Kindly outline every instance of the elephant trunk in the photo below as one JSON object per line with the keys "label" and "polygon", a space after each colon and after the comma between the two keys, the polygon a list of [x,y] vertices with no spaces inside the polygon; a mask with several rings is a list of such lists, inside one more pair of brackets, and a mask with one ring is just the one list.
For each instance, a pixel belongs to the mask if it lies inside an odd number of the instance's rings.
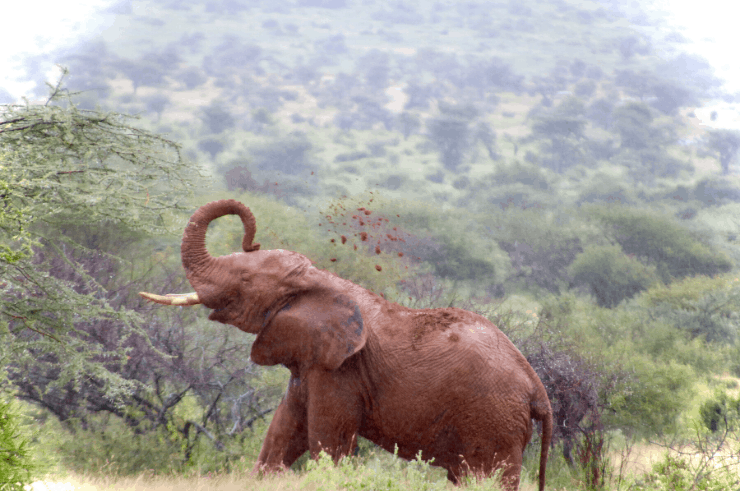
{"label": "elephant trunk", "polygon": [[240,216],[245,231],[241,246],[246,253],[260,249],[260,244],[252,244],[256,230],[256,220],[248,207],[235,200],[221,200],[206,204],[198,209],[192,216],[184,232],[181,248],[181,257],[183,266],[189,278],[206,270],[213,264],[214,258],[208,253],[205,243],[206,232],[210,221],[225,215],[234,214]]}

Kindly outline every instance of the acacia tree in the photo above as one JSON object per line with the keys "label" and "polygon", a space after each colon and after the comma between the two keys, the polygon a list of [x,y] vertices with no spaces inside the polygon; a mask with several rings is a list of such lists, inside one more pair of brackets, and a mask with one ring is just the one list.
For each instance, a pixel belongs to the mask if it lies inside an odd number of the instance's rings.
{"label": "acacia tree", "polygon": [[120,261],[110,250],[96,250],[95,243],[104,230],[113,226],[133,234],[160,234],[166,232],[165,215],[185,206],[179,201],[190,192],[193,172],[181,158],[178,144],[130,125],[128,116],[79,109],[62,83],[67,72],[64,68],[57,85],[49,85],[50,95],[44,104],[5,105],[0,108],[0,330],[3,337],[0,353],[9,372],[22,375],[22,368],[45,358],[54,362],[55,370],[52,386],[79,385],[84,381],[95,381],[110,401],[115,401],[117,395],[133,391],[132,382],[120,376],[115,369],[127,361],[127,349],[123,343],[94,343],[84,329],[84,325],[102,325],[113,322],[122,327],[124,339],[135,335],[147,340],[139,314],[127,306],[111,301],[106,285],[91,265],[90,257],[99,257],[113,262]]}
{"label": "acacia tree", "polygon": [[431,120],[427,124],[428,139],[439,149],[441,162],[447,170],[454,171],[463,161],[471,139],[471,123],[478,117],[478,111],[470,104],[448,104],[440,102],[439,107],[441,115]]}
{"label": "acacia tree", "polygon": [[[200,176],[180,156],[178,144],[129,125],[129,116],[78,109],[71,94],[62,87],[62,77],[44,104],[9,105],[0,107],[0,357],[18,396],[50,411],[69,428],[101,429],[92,413],[115,414],[137,435],[163,430],[179,435],[182,463],[188,464],[201,435],[209,438],[216,449],[223,450],[257,419],[275,409],[280,381],[253,383],[264,374],[249,360],[249,346],[239,334],[199,319],[197,311],[170,312],[147,305],[135,292],[146,290],[184,290],[181,267],[166,260],[178,256],[161,250],[167,241],[159,238],[152,253],[153,236],[170,233],[166,225],[188,204],[182,201],[192,188],[191,178]],[[100,463],[111,455],[86,456],[85,462]],[[185,417],[176,409],[187,400],[193,401]],[[158,464],[143,457],[141,464],[153,469]],[[224,459],[239,458],[241,453],[225,452]]]}
{"label": "acacia tree", "polygon": [[544,144],[543,148],[549,156],[545,160],[545,165],[558,172],[563,172],[569,167],[583,162],[585,158],[583,144],[585,137],[586,120],[584,116],[585,110],[583,102],[574,97],[567,98],[555,109],[538,117],[532,127],[533,137],[544,140],[549,140],[549,143]]}

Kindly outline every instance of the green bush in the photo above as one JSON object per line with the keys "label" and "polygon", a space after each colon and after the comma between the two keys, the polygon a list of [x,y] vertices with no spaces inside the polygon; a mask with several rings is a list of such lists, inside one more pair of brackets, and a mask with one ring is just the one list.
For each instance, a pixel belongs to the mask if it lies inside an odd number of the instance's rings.
{"label": "green bush", "polygon": [[509,261],[505,254],[491,237],[483,222],[483,217],[471,214],[465,210],[449,208],[442,211],[438,206],[404,201],[392,201],[376,199],[373,207],[379,214],[391,218],[391,224],[395,224],[403,241],[394,243],[407,257],[418,258],[432,268],[437,276],[454,281],[465,281],[475,284],[500,284],[508,275]]}
{"label": "green bush", "polygon": [[593,245],[588,247],[580,254],[576,258],[570,267],[570,272],[576,284],[588,286],[595,297],[599,306],[611,308],[619,304],[622,300],[630,298],[659,281],[654,267],[646,266],[635,259],[624,254],[618,245],[602,246]]}
{"label": "green bush", "polygon": [[631,435],[653,438],[657,435],[674,433],[682,429],[679,418],[695,395],[693,389],[698,373],[713,372],[724,364],[728,352],[708,349],[701,339],[689,340],[686,334],[674,326],[654,319],[634,302],[627,302],[614,309],[601,308],[571,294],[548,298],[543,304],[541,315],[553,329],[554,335],[573,344],[584,357],[592,361],[601,380],[600,404],[604,405],[603,422],[606,428],[619,428]]}
{"label": "green bush", "polygon": [[288,135],[271,139],[266,139],[249,147],[253,162],[258,169],[272,173],[279,173],[293,175],[314,169],[315,165],[311,159],[313,144],[305,134],[298,132],[293,132]]}
{"label": "green bush", "polygon": [[590,232],[584,229],[583,222],[575,218],[573,210],[563,209],[555,212],[532,208],[526,209],[511,207],[504,210],[497,210],[490,212],[481,218],[481,223],[490,233],[490,240],[496,241],[502,250],[508,253],[511,273],[507,280],[507,288],[525,288],[540,294],[542,288],[548,292],[557,293],[566,290],[571,280],[567,269],[582,250],[582,243]]}
{"label": "green bush", "polygon": [[186,467],[182,457],[181,443],[172,437],[164,427],[159,431],[138,433],[132,432],[119,418],[104,415],[86,429],[77,428],[71,433],[65,433],[58,441],[56,451],[62,467],[77,473],[89,475],[132,476],[142,473],[163,474],[182,471]]}
{"label": "green bush", "polygon": [[498,167],[496,172],[492,175],[492,182],[502,185],[508,186],[519,183],[541,190],[548,190],[551,186],[551,179],[541,167],[529,164],[525,164],[517,162],[508,165]]}
{"label": "green bush", "polygon": [[[317,491],[332,491],[337,489],[356,490],[382,489],[389,491],[399,491],[409,489],[424,491],[443,490],[447,488],[447,479],[441,479],[437,470],[432,468],[430,464],[421,460],[419,455],[416,460],[407,463],[398,458],[396,453],[387,457],[383,456],[379,458],[374,456],[364,461],[356,458],[344,458],[337,467],[329,455],[322,451],[317,461],[309,460],[306,465],[306,483],[317,482]],[[486,489],[497,490],[497,486]]]}
{"label": "green bush", "polygon": [[461,237],[444,235],[438,238],[442,244],[440,248],[431,252],[428,259],[434,266],[436,273],[443,278],[448,278],[454,280],[465,280],[478,279],[491,281],[496,275],[494,264],[487,258],[475,257],[468,241]]}
{"label": "green bush", "polygon": [[621,428],[628,428],[631,433],[646,436],[675,433],[678,429],[678,418],[692,397],[692,389],[695,378],[694,372],[690,367],[673,362],[669,363],[657,363],[643,355],[624,352],[618,362],[631,371],[631,377],[618,383],[607,396],[610,409],[607,420],[608,424]]}
{"label": "green bush", "polygon": [[666,453],[663,459],[654,464],[651,472],[645,475],[642,480],[635,483],[630,489],[649,491],[725,491],[737,488],[737,479],[727,468],[721,467],[717,469],[712,469],[707,472],[697,473],[687,458],[680,455],[676,456]]}
{"label": "green bush", "polygon": [[691,231],[671,217],[656,212],[619,206],[607,207],[595,206],[588,212],[600,222],[609,236],[622,247],[623,252],[638,258],[647,264],[654,265],[661,280],[665,283],[689,276],[703,275],[710,276],[729,271],[732,267],[732,263],[724,253],[715,251],[694,237]]}
{"label": "green bush", "polygon": [[32,473],[34,469],[29,447],[29,441],[22,433],[19,428],[19,416],[10,402],[0,401],[0,491],[23,491],[32,481]]}
{"label": "green bush", "polygon": [[[216,435],[223,445],[217,447],[208,439],[202,436],[195,442],[186,440],[180,432],[174,428],[163,425],[156,428],[140,428],[133,430],[116,416],[102,414],[88,417],[86,428],[70,423],[63,427],[54,419],[45,423],[45,433],[38,444],[45,452],[53,452],[56,457],[56,465],[63,469],[84,475],[120,477],[142,475],[201,475],[213,472],[249,471],[257,457],[269,423],[261,421],[254,422],[253,431],[246,430],[240,435],[230,438],[225,435]],[[185,459],[186,445],[195,443],[189,450],[189,458]]]}
{"label": "green bush", "polygon": [[731,345],[738,336],[738,317],[737,312],[740,307],[740,283],[725,277],[710,277],[700,276],[684,279],[667,286],[659,285],[645,292],[641,298],[641,303],[650,309],[653,318],[657,318],[681,329],[693,338],[702,338],[709,342],[723,342]]}
{"label": "green bush", "polygon": [[639,201],[634,190],[612,175],[603,172],[597,174],[581,184],[580,185],[581,191],[575,203],[579,205],[586,203],[621,204],[630,204]]}
{"label": "green bush", "polygon": [[689,333],[664,318],[655,319],[655,312],[639,312],[631,329],[632,341],[639,345],[638,349],[657,361],[667,363],[671,361],[691,367],[699,374],[706,374],[715,373],[726,364],[724,357],[726,350],[719,350],[706,344],[703,338],[691,338]]}
{"label": "green bush", "polygon": [[705,401],[700,407],[700,414],[701,420],[705,427],[713,433],[727,428],[731,429],[736,428],[740,414],[740,398],[734,398],[730,396],[723,390],[718,390],[711,399]]}

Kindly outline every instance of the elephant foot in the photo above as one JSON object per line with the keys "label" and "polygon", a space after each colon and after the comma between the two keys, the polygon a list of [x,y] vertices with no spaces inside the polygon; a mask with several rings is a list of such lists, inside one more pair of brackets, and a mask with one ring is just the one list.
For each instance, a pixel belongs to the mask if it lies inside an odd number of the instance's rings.
{"label": "elephant foot", "polygon": [[273,465],[266,463],[258,461],[255,465],[251,472],[251,477],[261,477],[269,475],[281,476],[289,472],[289,468],[281,464],[277,465]]}
{"label": "elephant foot", "polygon": [[[456,473],[451,469],[448,469],[447,474],[447,479],[456,486],[461,486],[463,483],[463,476],[467,475],[473,479],[480,480],[487,478],[491,478],[494,474],[487,474],[482,471],[476,472],[468,468],[466,473],[464,470],[460,469],[460,474]],[[510,473],[504,472],[500,477],[501,488],[506,491],[517,491],[519,488],[520,477],[518,473]]]}

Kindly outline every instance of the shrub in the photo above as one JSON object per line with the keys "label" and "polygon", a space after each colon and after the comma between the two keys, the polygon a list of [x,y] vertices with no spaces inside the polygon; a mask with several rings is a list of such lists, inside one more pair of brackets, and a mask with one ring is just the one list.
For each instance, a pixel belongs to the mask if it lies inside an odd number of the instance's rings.
{"label": "shrub", "polygon": [[[559,341],[545,340],[536,334],[519,345],[526,353],[527,359],[537,373],[547,390],[552,406],[554,425],[553,437],[555,442],[562,443],[564,457],[571,467],[578,463],[583,470],[595,463],[593,459],[600,461],[602,456],[601,445],[597,449],[590,445],[603,428],[601,424],[601,413],[603,409],[603,401],[600,397],[600,391],[604,391],[604,374],[600,373],[570,347],[566,346]],[[539,349],[535,350],[531,346],[539,343]],[[575,461],[572,452],[574,448],[576,452]],[[502,325],[498,318],[496,324]]]}
{"label": "shrub", "polygon": [[[322,451],[317,461],[311,460],[307,462],[306,483],[316,482],[317,490],[332,491],[336,489],[361,490],[372,489],[381,489],[389,491],[399,491],[407,489],[411,489],[424,491],[443,490],[447,488],[446,480],[439,479],[438,472],[431,468],[429,463],[422,460],[420,455],[413,461],[407,463],[397,457],[397,452],[387,457],[383,455],[376,456],[371,454],[369,459],[343,458],[338,467],[334,465],[332,458]],[[498,489],[495,487],[486,489]]]}
{"label": "shrub", "polygon": [[609,99],[601,98],[595,101],[587,108],[586,113],[587,118],[593,122],[596,125],[606,130],[612,126],[614,105]]}
{"label": "shrub", "polygon": [[32,481],[32,472],[34,468],[28,446],[29,441],[19,431],[18,415],[10,402],[0,401],[0,450],[1,454],[0,461],[0,489],[4,491],[23,491]]}
{"label": "shrub", "polygon": [[724,253],[716,252],[693,236],[692,232],[674,218],[651,211],[616,206],[614,207],[593,207],[589,213],[602,223],[607,232],[621,247],[625,253],[655,267],[660,279],[665,283],[688,276],[705,275],[710,276],[729,271],[733,265]]}
{"label": "shrub", "polygon": [[207,80],[207,76],[197,67],[190,66],[180,71],[178,78],[184,84],[187,89],[191,90],[204,84]]}
{"label": "shrub", "polygon": [[353,151],[351,152],[338,154],[334,159],[334,162],[340,162],[338,163],[345,162],[354,161],[366,158],[370,156],[368,152],[362,151]]}
{"label": "shrub", "polygon": [[580,97],[589,98],[593,95],[596,90],[597,86],[596,82],[590,79],[586,79],[576,84],[574,91],[576,96]]}
{"label": "shrub", "polygon": [[469,120],[449,115],[445,115],[431,120],[427,124],[428,136],[431,142],[436,145],[440,153],[440,158],[445,168],[451,171],[455,171],[462,162],[469,145],[470,136]]}
{"label": "shrub", "polygon": [[477,257],[470,247],[468,241],[445,235],[439,238],[443,247],[433,250],[428,259],[433,264],[438,275],[442,277],[457,280],[477,279],[488,282],[492,282],[496,274],[495,266],[489,258]]}
{"label": "shrub", "polygon": [[225,147],[224,143],[220,139],[212,137],[208,137],[201,139],[198,143],[198,149],[210,155],[212,159],[217,157],[220,153],[224,151]]}
{"label": "shrub", "polygon": [[503,185],[509,185],[519,183],[541,190],[546,190],[551,187],[550,180],[545,172],[539,166],[523,164],[519,162],[515,162],[506,166],[499,166],[496,172],[492,177],[494,182]]}
{"label": "shrub", "polygon": [[[421,124],[420,118],[416,114],[405,111],[397,116],[396,125],[403,135],[405,139],[419,131]],[[409,101],[405,106],[410,107],[411,100],[409,97]]]}
{"label": "shrub", "polygon": [[587,247],[583,252],[576,257],[570,268],[570,273],[573,277],[575,283],[589,287],[599,306],[611,308],[619,304],[622,300],[630,298],[658,281],[654,267],[646,266],[635,259],[624,254],[618,245],[602,246],[592,246]]}
{"label": "shrub", "polygon": [[305,134],[295,132],[286,136],[254,146],[250,149],[250,153],[257,168],[267,172],[278,172],[290,175],[294,175],[314,168],[309,156],[314,146]]}
{"label": "shrub", "polygon": [[317,7],[331,9],[341,9],[347,6],[347,0],[298,0],[298,7]]}
{"label": "shrub", "polygon": [[678,428],[679,416],[684,410],[693,394],[692,388],[695,380],[695,373],[690,367],[672,361],[666,363],[656,362],[646,355],[635,353],[640,347],[630,344],[618,355],[617,361],[631,372],[630,376],[608,393],[608,403],[610,411],[607,412],[609,425],[615,425],[637,435],[651,436],[674,433]]}
{"label": "shrub", "polygon": [[[627,435],[638,437],[648,436],[654,439],[656,435],[674,432],[678,427],[679,417],[694,396],[693,388],[696,375],[691,365],[682,359],[702,358],[708,350],[693,343],[687,345],[679,329],[651,320],[649,315],[635,308],[632,303],[613,309],[601,308],[571,294],[548,298],[544,303],[541,317],[553,326],[551,340],[564,339],[560,343],[571,341],[596,376],[593,383],[599,391],[600,403],[605,409],[600,413],[605,428],[619,428]],[[576,364],[561,363],[559,369],[565,373],[584,371]],[[574,392],[585,390],[589,386],[576,379],[566,378],[580,383],[571,385]],[[525,343],[513,341],[528,358],[530,351]],[[553,409],[562,402],[562,397],[558,397]],[[665,331],[672,331],[676,336],[670,338]],[[672,359],[675,351],[680,353],[676,360]],[[700,362],[711,367],[711,360]],[[709,354],[707,358],[722,359]],[[656,329],[662,332],[655,336]],[[591,420],[590,416],[584,424]]]}
{"label": "shrub", "polygon": [[715,206],[740,201],[740,191],[734,183],[726,179],[720,178],[708,178],[697,183],[692,193],[693,198],[709,206]]}
{"label": "shrub", "polygon": [[63,467],[79,474],[97,474],[102,472],[112,476],[130,476],[145,472],[158,474],[185,470],[180,447],[181,442],[171,436],[163,426],[159,431],[136,433],[132,432],[118,418],[104,416],[86,429],[76,428],[73,433],[61,441],[56,451]]}
{"label": "shrub", "polygon": [[612,113],[614,124],[614,129],[620,135],[622,148],[629,148],[638,150],[651,147],[654,143],[653,140],[655,131],[652,129],[653,115],[651,110],[646,104],[639,102],[630,102],[626,104],[618,107]]}
{"label": "shrub", "polygon": [[692,491],[696,490],[709,491],[724,491],[737,488],[737,480],[728,469],[723,467],[703,473],[696,473],[687,457],[679,455],[674,456],[667,452],[662,460],[657,462],[653,465],[652,472],[644,476],[644,480],[636,483],[631,489],[657,491]]}
{"label": "shrub", "polygon": [[738,332],[738,317],[736,312],[740,306],[740,290],[736,281],[730,281],[726,278],[699,276],[685,279],[667,286],[659,285],[646,292],[640,300],[650,309],[651,315],[683,330],[693,338],[702,337],[708,342],[722,341],[730,343],[735,340]]}
{"label": "shrub", "polygon": [[236,120],[225,102],[214,100],[210,105],[202,108],[201,109],[198,115],[201,120],[208,131],[213,134],[219,134],[226,130],[233,128],[236,124]]}
{"label": "shrub", "polygon": [[492,231],[490,240],[495,240],[501,249],[507,253],[513,271],[508,280],[525,288],[544,289],[553,293],[560,293],[572,280],[567,270],[575,258],[582,250],[583,231],[578,229],[578,224],[570,220],[571,213],[565,211],[560,215],[544,212],[540,209],[534,208],[522,209],[515,206],[511,206],[497,213],[489,213],[484,223],[487,228]]}
{"label": "shrub", "polygon": [[584,133],[587,123],[584,116],[585,110],[583,102],[575,97],[569,97],[561,102],[556,108],[536,117],[532,125],[532,136],[543,141],[542,147],[548,155],[544,160],[544,164],[557,172],[561,172],[574,165],[585,162],[586,157],[583,146]]}
{"label": "shrub", "polygon": [[705,427],[713,433],[723,430],[736,428],[740,414],[740,398],[734,398],[730,396],[723,390],[718,390],[711,399],[706,400],[700,407],[700,414],[701,420]]}

